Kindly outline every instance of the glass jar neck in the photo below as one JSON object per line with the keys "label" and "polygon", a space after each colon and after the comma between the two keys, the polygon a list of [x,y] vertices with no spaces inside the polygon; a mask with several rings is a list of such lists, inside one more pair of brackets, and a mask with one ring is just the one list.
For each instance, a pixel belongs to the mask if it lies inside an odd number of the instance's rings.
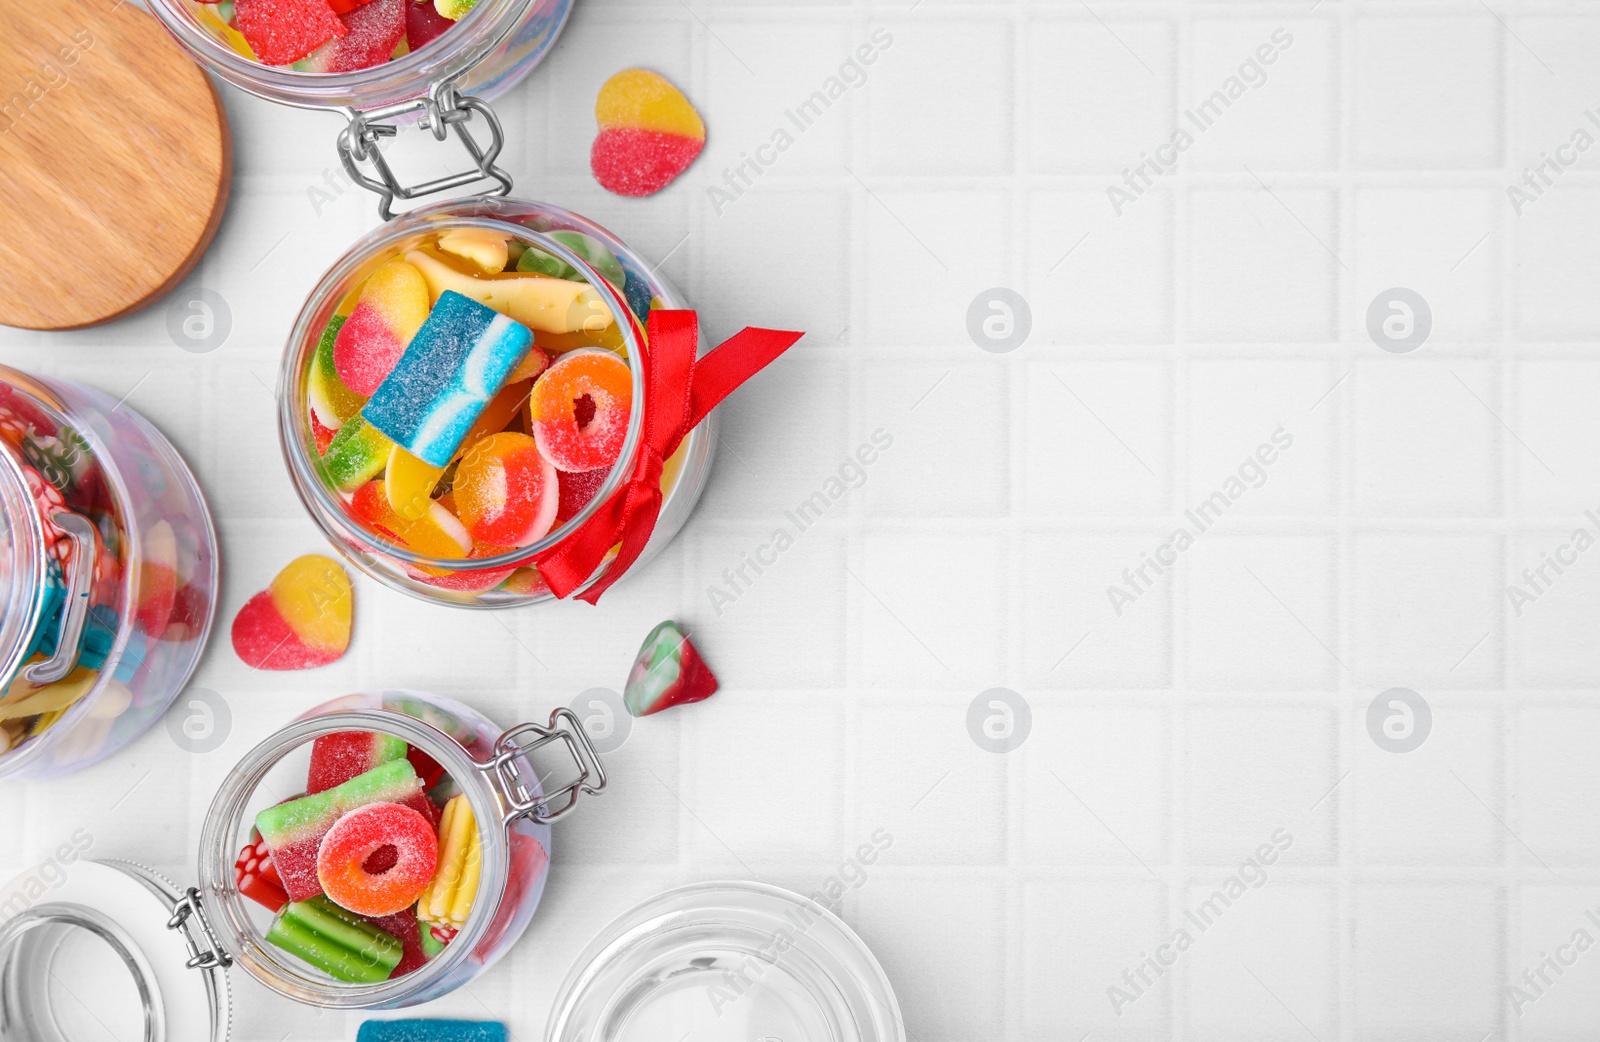
{"label": "glass jar neck", "polygon": [[0,692],[23,665],[38,628],[46,594],[46,573],[47,559],[42,522],[21,463],[7,446],[0,446]]}

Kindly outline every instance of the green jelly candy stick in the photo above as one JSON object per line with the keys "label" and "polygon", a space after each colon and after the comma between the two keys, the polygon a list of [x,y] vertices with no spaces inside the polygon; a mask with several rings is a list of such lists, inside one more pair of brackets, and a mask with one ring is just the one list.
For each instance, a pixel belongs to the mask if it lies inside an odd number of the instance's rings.
{"label": "green jelly candy stick", "polygon": [[353,917],[335,914],[330,902],[314,901],[288,903],[267,931],[266,940],[314,965],[339,980],[352,983],[376,983],[387,979],[401,960],[403,949],[401,942],[389,934]]}
{"label": "green jelly candy stick", "polygon": [[321,461],[330,482],[341,491],[352,491],[380,473],[386,465],[393,441],[369,424],[359,414],[349,419],[336,433]]}

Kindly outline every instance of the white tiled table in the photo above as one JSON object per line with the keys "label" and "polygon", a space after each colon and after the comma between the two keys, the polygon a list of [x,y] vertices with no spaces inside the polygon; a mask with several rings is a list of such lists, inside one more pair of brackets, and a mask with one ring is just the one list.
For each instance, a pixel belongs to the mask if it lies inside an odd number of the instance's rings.
{"label": "white tiled table", "polygon": [[[429,1012],[504,1018],[523,1042],[539,1038],[556,984],[587,937],[635,900],[686,880],[748,876],[811,892],[880,827],[895,843],[842,907],[888,968],[915,1040],[1589,1038],[1600,1019],[1600,953],[1586,954],[1532,1004],[1506,989],[1580,927],[1600,899],[1600,709],[1594,702],[1600,551],[1590,551],[1517,615],[1505,590],[1600,505],[1596,276],[1600,274],[1600,149],[1587,152],[1519,216],[1506,189],[1582,125],[1600,98],[1600,10],[1580,0],[1357,0],[816,4],[583,1],[553,57],[499,107],[519,192],[589,213],[665,264],[719,340],[745,323],[806,328],[811,336],[729,404],[713,483],[685,534],[602,605],[487,616],[429,608],[360,581],[352,652],[336,666],[292,676],[249,672],[220,638],[195,679],[231,704],[234,732],[217,752],[186,756],[159,729],[103,767],[47,785],[9,787],[0,812],[0,870],[21,870],[81,823],[99,855],[137,858],[189,880],[200,818],[218,779],[250,744],[306,706],[363,686],[406,684],[469,700],[507,724],[622,679],[641,636],[668,615],[689,625],[725,686],[712,702],[643,721],[613,760],[615,790],[558,829],[553,879],[536,923],[502,966]],[[291,556],[323,546],[289,489],[275,443],[272,387],[287,326],[315,276],[376,219],[371,198],[335,184],[334,119],[273,107],[226,91],[238,152],[233,201],[215,245],[190,284],[223,294],[234,330],[220,350],[196,356],[173,345],[162,306],[110,327],[56,336],[0,333],[6,362],[124,394],[173,438],[199,471],[220,521],[226,559],[223,622]],[[606,75],[639,63],[680,82],[708,119],[708,152],[675,187],[645,202],[609,197],[586,174],[592,98]],[[708,193],[879,28],[893,38],[858,83],[730,205]],[[894,445],[720,615],[709,592],[880,428]],[[1281,427],[1294,444],[1118,616],[1108,593]],[[278,1004],[239,975],[236,1035],[246,1042],[343,1038],[358,1020]],[[1412,354],[1381,351],[1367,333],[1368,304],[1390,286],[1418,291],[1432,307],[1432,338]],[[980,351],[966,329],[969,304],[989,287],[1011,287],[1031,304],[1032,336],[1009,354]],[[1386,752],[1368,734],[1367,706],[1389,687],[1413,688],[1432,708],[1431,734],[1415,752]],[[968,736],[967,706],[992,687],[1012,688],[1031,708],[1031,732],[1014,753],[987,753]],[[1281,28],[1293,42],[1203,133],[1184,117]],[[1182,125],[1195,136],[1173,171],[1116,215],[1106,189]],[[1280,829],[1289,850],[1204,931],[1186,917]],[[1107,990],[1183,926],[1195,942],[1151,988],[1117,1012]]]}

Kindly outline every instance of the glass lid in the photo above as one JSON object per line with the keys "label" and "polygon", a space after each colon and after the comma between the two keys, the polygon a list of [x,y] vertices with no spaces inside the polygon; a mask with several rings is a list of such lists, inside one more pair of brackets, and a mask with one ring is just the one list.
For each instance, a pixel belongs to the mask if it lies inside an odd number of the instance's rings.
{"label": "glass lid", "polygon": [[0,700],[6,687],[30,652],[46,592],[44,538],[42,524],[20,462],[4,444],[0,442]]}
{"label": "glass lid", "polygon": [[813,1042],[905,1042],[904,1026],[889,980],[859,937],[821,904],[780,888],[752,882],[713,882],[676,889],[646,901],[612,922],[585,949],[560,989],[546,1032],[547,1042],[652,1042],[683,1038],[704,1042],[750,1042],[764,1038]]}

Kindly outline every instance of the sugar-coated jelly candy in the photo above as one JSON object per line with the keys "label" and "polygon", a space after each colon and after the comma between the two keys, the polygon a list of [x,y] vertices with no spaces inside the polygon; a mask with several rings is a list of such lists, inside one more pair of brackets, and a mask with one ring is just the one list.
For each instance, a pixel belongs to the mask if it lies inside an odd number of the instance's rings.
{"label": "sugar-coated jelly candy", "polygon": [[337,431],[345,422],[358,413],[366,399],[347,388],[337,374],[334,356],[335,343],[340,330],[347,320],[347,316],[333,315],[324,330],[312,359],[307,384],[307,399],[314,416],[327,430]]}
{"label": "sugar-coated jelly candy", "polygon": [[303,58],[327,40],[347,33],[345,25],[325,0],[236,0],[235,24],[258,60],[267,65],[286,65]]}
{"label": "sugar-coated jelly candy", "polygon": [[370,397],[393,369],[429,315],[429,293],[427,283],[418,269],[404,261],[387,261],[375,269],[362,285],[352,312],[337,333],[334,348],[336,373],[347,388],[358,395]]}
{"label": "sugar-coated jelly candy", "polygon": [[445,472],[445,468],[435,467],[415,457],[400,445],[395,445],[391,450],[384,476],[385,493],[391,508],[404,519],[417,520],[427,514],[433,499],[433,493]]}
{"label": "sugar-coated jelly candy", "polygon": [[423,461],[440,468],[446,467],[474,422],[533,344],[529,328],[459,293],[448,290],[443,293],[405,351],[361,412],[366,421]]}
{"label": "sugar-coated jelly candy", "polygon": [[378,983],[390,977],[400,963],[403,953],[402,941],[321,897],[288,903],[273,921],[265,935],[267,941],[322,970],[338,980],[350,983]]}
{"label": "sugar-coated jelly candy", "polygon": [[256,815],[255,826],[267,844],[285,890],[292,902],[304,900],[323,892],[317,877],[317,856],[323,838],[339,818],[350,811],[374,802],[403,803],[426,817],[423,805],[431,806],[421,788],[421,782],[408,759],[392,760],[333,788],[266,808]]}
{"label": "sugar-coated jelly candy", "polygon": [[388,915],[363,917],[367,922],[399,940],[402,946],[402,956],[390,975],[391,980],[424,967],[430,957],[422,942],[423,929],[417,920],[414,907],[408,906]]}
{"label": "sugar-coated jelly candy", "polygon": [[244,847],[236,860],[235,871],[235,888],[242,895],[275,912],[283,908],[288,899],[272,863],[268,846],[259,836],[252,836],[251,842]]}
{"label": "sugar-coated jelly candy", "polygon": [[406,34],[406,8],[410,0],[368,0],[352,10],[339,16],[346,30],[344,34],[326,42],[292,67],[300,71],[330,73],[352,71],[371,67],[387,61]]}
{"label": "sugar-coated jelly candy", "polygon": [[607,351],[589,350],[565,354],[536,382],[529,403],[530,426],[542,454],[562,472],[581,472],[610,467],[619,458],[628,427],[632,401],[632,375],[626,362]]}
{"label": "sugar-coated jelly candy", "polygon": [[375,732],[350,731],[320,736],[313,743],[305,793],[312,795],[337,786],[384,763],[408,756],[408,744],[396,737]]}
{"label": "sugar-coated jelly candy", "polygon": [[706,131],[700,116],[679,90],[661,75],[642,69],[628,69],[613,75],[602,87],[596,102],[596,119],[600,129],[591,151],[591,169],[597,181],[608,190],[624,196],[647,196],[663,189],[692,163],[704,146]]}
{"label": "sugar-coated jelly candy", "polygon": [[430,247],[409,251],[404,259],[423,273],[435,300],[452,290],[479,302],[537,331],[545,333],[570,333],[585,330],[598,333],[614,325],[610,310],[594,289],[586,284],[531,274],[504,273],[497,276],[478,276],[463,271],[438,250]]}
{"label": "sugar-coated jelly candy", "polygon": [[466,453],[457,469],[453,491],[460,518],[475,542],[507,547],[527,546],[544,536],[553,525],[559,501],[556,470],[540,451],[534,438],[515,432],[507,431],[479,440]]}
{"label": "sugar-coated jelly candy", "polygon": [[669,620],[660,624],[647,636],[626,682],[623,701],[633,716],[646,716],[670,707],[705,700],[718,690],[718,681],[688,637],[674,621]]}
{"label": "sugar-coated jelly candy", "polygon": [[556,525],[562,524],[574,517],[597,495],[609,474],[609,468],[590,471],[560,473],[558,477],[559,491],[559,502],[556,518]]}
{"label": "sugar-coated jelly candy", "polygon": [[[615,287],[621,290],[625,283],[625,271],[613,252],[597,239],[580,232],[567,230],[549,232],[549,237],[565,246],[587,262]],[[517,266],[519,271],[540,273],[559,279],[585,281],[578,270],[568,262],[536,246],[529,246],[519,258]]]}
{"label": "sugar-coated jelly candy", "polygon": [[340,658],[348,647],[352,618],[352,587],[341,565],[324,555],[305,555],[289,563],[273,580],[269,589],[253,596],[236,615],[230,634],[237,655],[252,668],[274,670],[304,669],[327,664]]}
{"label": "sugar-coated jelly candy", "polygon": [[477,0],[433,0],[438,14],[453,22],[458,21],[472,10],[476,4]]}
{"label": "sugar-coated jelly candy", "polygon": [[428,0],[412,0],[407,4],[406,23],[406,37],[409,50],[416,51],[454,25],[454,21],[439,14],[434,5]]}
{"label": "sugar-coated jelly candy", "polygon": [[474,904],[481,874],[481,840],[470,803],[460,794],[446,803],[439,825],[436,876],[417,899],[417,916],[423,923],[455,929],[464,926]]}
{"label": "sugar-coated jelly candy", "polygon": [[[317,856],[318,879],[326,896],[340,906],[365,916],[386,916],[411,905],[434,878],[438,855],[438,838],[429,821],[415,810],[395,803],[371,803],[340,816],[322,839]],[[394,850],[393,862],[380,870],[369,870],[368,861],[381,850]]]}
{"label": "sugar-coated jelly candy", "polygon": [[370,424],[359,413],[343,425],[332,439],[322,457],[322,464],[329,481],[340,491],[352,491],[382,471],[387,463],[394,442]]}
{"label": "sugar-coated jelly candy", "polygon": [[508,1042],[508,1033],[504,1024],[495,1022],[437,1019],[396,1019],[392,1020],[370,1020],[363,1023],[358,1030],[356,1042]]}
{"label": "sugar-coated jelly candy", "polygon": [[383,481],[372,481],[358,489],[351,500],[351,512],[355,517],[416,553],[435,558],[453,559],[465,557],[472,549],[472,540],[466,529],[447,507],[438,501],[431,501],[424,515],[414,520],[400,517],[389,504]]}

